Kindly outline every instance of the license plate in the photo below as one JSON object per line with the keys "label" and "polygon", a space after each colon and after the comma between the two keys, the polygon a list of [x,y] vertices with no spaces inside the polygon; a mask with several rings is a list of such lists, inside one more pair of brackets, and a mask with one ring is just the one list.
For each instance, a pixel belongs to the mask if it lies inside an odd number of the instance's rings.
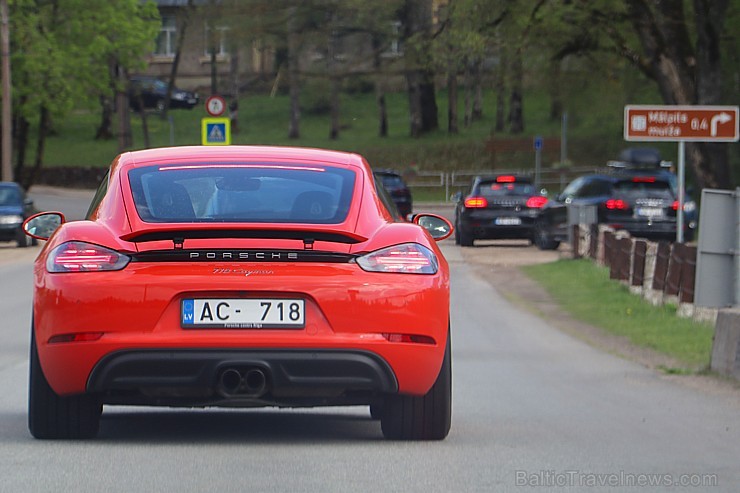
{"label": "license plate", "polygon": [[305,302],[301,299],[236,299],[186,299],[181,302],[181,323],[184,328],[260,329],[282,328],[295,329],[305,327]]}
{"label": "license plate", "polygon": [[495,222],[496,225],[519,225],[521,224],[521,220],[520,218],[512,217],[499,217],[501,218],[496,218],[494,222]]}
{"label": "license plate", "polygon": [[635,210],[637,217],[646,217],[650,218],[663,217],[664,213],[663,208],[651,207],[640,207]]}

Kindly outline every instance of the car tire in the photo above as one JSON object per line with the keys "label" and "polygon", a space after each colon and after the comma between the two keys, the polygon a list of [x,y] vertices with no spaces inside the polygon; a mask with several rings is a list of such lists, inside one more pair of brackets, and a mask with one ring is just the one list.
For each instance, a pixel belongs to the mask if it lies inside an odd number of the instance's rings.
{"label": "car tire", "polygon": [[102,405],[95,395],[85,394],[66,397],[61,397],[55,393],[46,379],[40,364],[34,334],[32,330],[30,356],[28,422],[29,430],[36,439],[78,439],[93,438],[97,435],[102,411]]}
{"label": "car tire", "polygon": [[23,248],[28,247],[32,245],[32,238],[26,235],[23,230],[19,228],[16,234],[16,243],[19,248]]}
{"label": "car tire", "polygon": [[393,395],[386,398],[382,409],[381,426],[384,437],[388,439],[399,440],[442,440],[448,435],[451,425],[452,403],[452,376],[451,353],[451,341],[449,333],[442,365],[436,380],[429,392],[423,396]]}
{"label": "car tire", "polygon": [[377,401],[370,404],[369,409],[372,420],[379,420],[383,418],[384,403],[382,399]]}
{"label": "car tire", "polygon": [[454,227],[454,240],[456,245],[460,245],[461,241],[460,240],[460,232],[459,221],[456,221]]}
{"label": "car tire", "polygon": [[468,233],[461,229],[460,228],[459,233],[460,245],[464,247],[473,247],[474,245],[474,238],[472,234]]}
{"label": "car tire", "polygon": [[554,240],[550,239],[549,235],[545,229],[543,224],[538,222],[535,226],[534,234],[534,238],[533,243],[541,250],[554,250],[558,248],[561,242]]}
{"label": "car tire", "polygon": [[163,99],[158,99],[155,104],[155,107],[156,111],[160,113],[164,111],[165,107],[165,100]]}

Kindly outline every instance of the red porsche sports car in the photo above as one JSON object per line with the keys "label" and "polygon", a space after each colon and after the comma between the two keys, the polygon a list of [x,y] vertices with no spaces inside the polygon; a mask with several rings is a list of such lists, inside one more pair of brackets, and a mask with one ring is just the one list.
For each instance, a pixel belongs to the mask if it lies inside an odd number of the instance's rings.
{"label": "red porsche sports car", "polygon": [[396,220],[389,212],[388,195],[377,191],[369,163],[357,154],[301,148],[229,146],[164,148],[125,153],[115,159],[92,202],[86,220],[67,222],[61,213],[49,212],[30,217],[23,228],[33,238],[48,240],[34,264],[35,285],[30,360],[29,429],[36,438],[83,438],[97,435],[103,404],[192,407],[369,405],[373,417],[380,419],[384,436],[394,439],[444,439],[451,423],[451,361],[449,319],[449,268],[435,242],[452,234],[450,221],[435,215],[419,214],[410,222]]}

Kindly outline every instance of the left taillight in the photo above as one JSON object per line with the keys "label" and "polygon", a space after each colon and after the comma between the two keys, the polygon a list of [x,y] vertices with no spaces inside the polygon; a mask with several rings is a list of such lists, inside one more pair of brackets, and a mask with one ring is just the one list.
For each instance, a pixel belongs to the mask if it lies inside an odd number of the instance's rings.
{"label": "left taillight", "polygon": [[84,272],[114,271],[123,269],[130,262],[130,257],[107,248],[101,246],[83,242],[66,242],[54,248],[47,258],[46,267],[48,271],[53,273]]}
{"label": "left taillight", "polygon": [[435,254],[424,246],[414,243],[407,243],[389,247],[369,253],[357,258],[357,264],[364,270],[370,272],[398,273],[411,274],[435,274],[438,269],[438,261]]}

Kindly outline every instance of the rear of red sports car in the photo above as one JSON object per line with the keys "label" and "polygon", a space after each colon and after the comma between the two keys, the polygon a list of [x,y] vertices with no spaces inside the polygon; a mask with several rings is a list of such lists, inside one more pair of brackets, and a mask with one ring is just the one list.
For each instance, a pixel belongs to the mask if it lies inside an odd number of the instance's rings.
{"label": "rear of red sports car", "polygon": [[[368,405],[388,438],[443,439],[449,431],[451,412],[451,363],[449,333],[449,271],[432,235],[442,239],[451,233],[448,221],[422,214],[412,223],[395,221],[375,189],[369,165],[358,155],[309,149],[234,146],[157,149],[119,155],[95,197],[86,221],[62,223],[51,235],[36,262],[29,398],[29,428],[37,438],[74,438],[95,436],[104,404],[181,406],[291,406]],[[28,220],[24,228],[38,238],[48,238],[41,232],[56,215],[46,214]]]}

